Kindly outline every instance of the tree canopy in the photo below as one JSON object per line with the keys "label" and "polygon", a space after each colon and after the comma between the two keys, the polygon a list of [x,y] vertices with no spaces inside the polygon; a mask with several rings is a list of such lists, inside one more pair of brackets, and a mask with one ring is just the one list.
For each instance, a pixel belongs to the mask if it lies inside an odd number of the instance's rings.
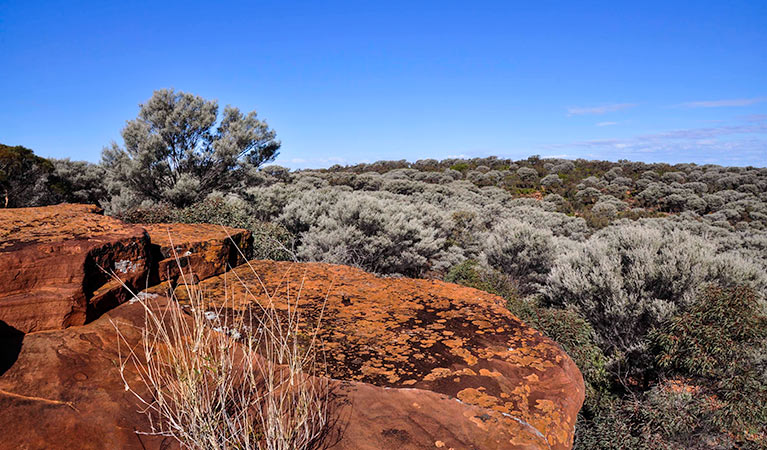
{"label": "tree canopy", "polygon": [[102,152],[102,162],[107,172],[107,181],[116,207],[134,206],[143,203],[167,203],[177,206],[187,206],[215,191],[228,191],[247,183],[250,173],[263,164],[277,157],[280,142],[275,139],[276,135],[263,120],[259,120],[255,111],[244,114],[238,108],[226,106],[220,118],[217,101],[205,99],[195,95],[163,88],[155,92],[147,102],[142,104],[137,118],[128,122],[122,132],[124,148],[114,143]]}
{"label": "tree canopy", "polygon": [[0,197],[0,207],[14,207],[33,206],[40,202],[40,198],[47,193],[48,176],[54,171],[53,165],[49,160],[35,155],[32,150],[22,146],[9,146],[0,144]]}

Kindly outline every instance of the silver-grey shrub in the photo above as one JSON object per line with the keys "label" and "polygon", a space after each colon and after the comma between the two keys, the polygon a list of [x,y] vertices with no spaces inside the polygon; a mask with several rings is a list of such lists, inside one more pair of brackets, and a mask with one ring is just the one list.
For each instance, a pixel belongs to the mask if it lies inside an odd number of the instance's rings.
{"label": "silver-grey shrub", "polygon": [[155,92],[146,103],[142,104],[137,119],[128,121],[122,132],[125,148],[114,143],[102,152],[102,164],[106,171],[110,189],[117,199],[112,203],[137,204],[145,200],[157,203],[168,203],[181,207],[200,201],[215,190],[229,191],[239,186],[250,170],[274,159],[280,146],[275,134],[264,122],[258,119],[255,111],[244,114],[237,108],[227,106],[219,119],[218,103],[191,94],[164,89]]}
{"label": "silver-grey shrub", "polygon": [[587,318],[597,332],[601,345],[608,355],[644,354],[645,337],[650,330],[675,313],[686,308],[694,300],[697,289],[705,283],[711,282],[726,286],[744,283],[759,284],[762,276],[755,267],[734,256],[721,257],[716,255],[714,246],[704,239],[680,230],[664,230],[631,224],[627,226],[611,226],[594,235],[578,250],[557,260],[542,291],[546,303],[556,306],[576,308]]}
{"label": "silver-grey shrub", "polygon": [[318,191],[297,198],[287,206],[279,220],[290,229],[298,231],[305,230],[299,237],[298,255],[302,260],[319,261],[356,266],[377,273],[419,276],[432,269],[443,270],[461,261],[461,251],[448,245],[446,227],[450,220],[442,211],[428,204],[411,204],[398,195],[380,196],[359,192]]}
{"label": "silver-grey shrub", "polygon": [[557,186],[561,186],[562,182],[560,178],[557,174],[549,174],[542,178],[540,182],[542,186],[548,187]]}
{"label": "silver-grey shrub", "polygon": [[513,219],[506,219],[497,224],[486,236],[484,240],[483,251],[484,261],[490,266],[512,277],[516,281],[521,293],[531,293],[544,282],[554,263],[557,253],[555,238],[550,230],[539,227]]}

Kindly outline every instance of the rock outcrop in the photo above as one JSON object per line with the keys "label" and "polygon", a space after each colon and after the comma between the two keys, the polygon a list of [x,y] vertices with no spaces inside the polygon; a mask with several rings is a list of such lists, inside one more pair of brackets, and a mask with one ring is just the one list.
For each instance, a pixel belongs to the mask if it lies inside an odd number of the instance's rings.
{"label": "rock outcrop", "polygon": [[34,208],[0,209],[0,308],[0,322],[4,322],[5,334],[12,330],[24,333],[84,324],[127,298],[127,293],[120,283],[115,282],[109,272],[113,272],[130,287],[142,286],[148,272],[149,238],[143,228],[101,215],[97,206],[63,204],[53,206]]}
{"label": "rock outcrop", "polygon": [[102,215],[100,209],[92,205],[62,204],[53,206],[32,208],[0,209],[0,283],[0,334],[25,333],[85,324],[128,299],[130,290],[135,292],[164,281],[176,282],[180,266],[192,271],[198,280],[219,274],[241,263],[252,248],[252,237],[250,231],[207,224],[161,224],[135,225]]}
{"label": "rock outcrop", "polygon": [[[203,281],[200,287],[213,306],[241,310],[251,302],[272,303],[279,309],[287,310],[287,299],[300,307],[306,333],[310,335],[318,322],[328,375],[334,378],[389,388],[411,389],[415,392],[442,394],[479,409],[459,423],[440,422],[447,430],[451,426],[484,427],[489,440],[502,430],[527,429],[530,436],[541,435],[552,449],[571,448],[575,421],[584,398],[584,384],[579,370],[559,346],[513,316],[500,298],[484,292],[439,281],[378,277],[350,267],[315,263],[298,264],[268,261],[252,261],[233,270],[237,275],[226,274]],[[417,430],[404,428],[402,444],[412,443]],[[469,443],[447,438],[441,439],[447,447],[461,448]],[[478,448],[512,448],[511,443],[497,439],[497,443]],[[175,294],[183,302],[187,290],[180,285]],[[372,417],[386,417],[386,409],[380,409]]]}
{"label": "rock outcrop", "polygon": [[[136,431],[149,431],[150,425],[145,415],[139,412],[142,406],[134,395],[125,389],[119,370],[121,358],[125,358],[128,346],[138,346],[144,318],[144,308],[138,303],[125,303],[86,325],[25,335],[16,362],[0,377],[0,429],[6,430],[0,441],[0,449],[164,449],[175,442],[171,439],[137,434]],[[135,368],[127,363],[125,376],[143,396]],[[125,336],[126,342],[118,342],[117,328]],[[160,307],[177,306],[167,303],[160,303]]]}
{"label": "rock outcrop", "polygon": [[[27,335],[17,362],[0,379],[0,429],[19,431],[4,434],[0,449],[176,449],[179,445],[171,438],[135,433],[150,431],[150,425],[137,398],[124,387],[119,366],[127,348],[140,346],[140,328],[143,324],[144,312],[140,303],[125,303],[88,325]],[[485,408],[464,404],[447,395],[419,389],[392,389],[359,382],[332,381],[334,426],[329,432],[321,448],[341,450],[416,449],[430,448],[459,449],[540,449],[549,447],[543,436],[520,421],[502,421],[488,414]],[[142,390],[135,367],[126,363],[123,376],[140,395],[148,397],[148,392]],[[160,297],[155,305],[156,310],[179,307],[174,303]],[[117,328],[125,340],[118,343]]]}

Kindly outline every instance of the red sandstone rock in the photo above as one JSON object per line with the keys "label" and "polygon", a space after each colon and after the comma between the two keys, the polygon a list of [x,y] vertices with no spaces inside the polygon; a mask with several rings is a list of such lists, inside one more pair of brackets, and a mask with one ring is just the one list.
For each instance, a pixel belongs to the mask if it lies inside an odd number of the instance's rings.
{"label": "red sandstone rock", "polygon": [[[394,388],[405,388],[442,394],[480,411],[460,420],[446,412],[445,420],[435,419],[446,430],[492,423],[484,432],[489,434],[485,445],[475,444],[478,448],[515,448],[503,435],[518,433],[521,428],[539,432],[553,450],[571,448],[576,417],[584,399],[584,384],[579,370],[559,346],[513,316],[499,297],[473,289],[437,281],[378,277],[350,267],[315,263],[300,264],[266,261],[250,261],[258,276],[246,264],[229,273],[203,281],[199,284],[210,303],[238,310],[254,300],[267,304],[266,290],[278,309],[286,309],[286,298],[300,306],[305,333],[310,334],[322,311],[322,319],[319,331],[327,361],[327,372],[332,378]],[[415,424],[394,411],[387,400],[381,400],[382,408],[379,412],[367,411],[377,394],[366,394],[354,408],[364,409],[372,425],[379,417],[402,422],[401,444],[406,446],[417,443]],[[246,283],[256,298],[251,297],[238,282],[238,277]],[[183,302],[187,290],[181,285],[175,292]],[[526,444],[534,443],[533,432],[522,439]],[[458,448],[471,442],[456,439]],[[223,298],[234,299],[224,306]],[[430,406],[440,404],[429,399]],[[430,437],[438,438],[436,430]],[[225,285],[230,295],[224,295]]]}
{"label": "red sandstone rock", "polygon": [[127,291],[101,268],[112,271],[130,286],[141,286],[147,274],[148,238],[143,228],[101,215],[98,207],[91,205],[62,204],[48,207],[7,209],[0,210],[0,305],[0,320],[8,328],[26,332],[62,328],[73,325],[80,325],[104,312],[127,298]]}
{"label": "red sandstone rock", "polygon": [[[150,426],[145,415],[139,412],[141,406],[133,394],[125,390],[119,371],[118,337],[113,321],[129,343],[135,346],[140,340],[140,327],[144,320],[144,311],[139,303],[125,303],[88,325],[71,327],[67,329],[33,333],[24,336],[20,354],[9,370],[0,376],[0,429],[4,430],[0,445],[0,449],[165,449],[173,440],[153,436],[137,435],[134,431],[150,431]],[[126,378],[134,382],[130,386],[145,395],[136,379],[136,371],[129,363],[126,367]],[[120,347],[124,355],[127,348],[124,344]]]}
{"label": "red sandstone rock", "polygon": [[142,224],[150,236],[153,258],[156,262],[152,269],[151,284],[155,284],[169,280],[174,281],[179,277],[179,267],[183,268],[185,273],[192,273],[197,279],[204,279],[221,273],[244,262],[243,254],[247,255],[252,249],[253,239],[251,233],[246,230],[207,224]]}

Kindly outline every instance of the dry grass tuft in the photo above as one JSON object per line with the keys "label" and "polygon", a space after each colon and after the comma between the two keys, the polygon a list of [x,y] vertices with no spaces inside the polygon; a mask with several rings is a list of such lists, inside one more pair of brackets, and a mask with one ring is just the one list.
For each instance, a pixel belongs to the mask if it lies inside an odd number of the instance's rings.
{"label": "dry grass tuft", "polygon": [[[319,444],[328,428],[329,396],[327,379],[319,377],[317,334],[321,316],[311,337],[299,332],[300,312],[298,306],[300,287],[295,299],[287,299],[288,309],[278,311],[265,287],[261,285],[268,299],[265,305],[256,301],[248,286],[244,286],[251,299],[232,299],[229,293],[219,307],[210,308],[200,287],[185,281],[193,279],[189,273],[182,274],[181,286],[186,286],[189,302],[181,308],[171,292],[169,306],[161,307],[158,299],[150,295],[136,295],[132,301],[140,303],[145,310],[145,320],[140,343],[136,348],[120,349],[120,371],[126,390],[131,391],[144,406],[143,412],[150,418],[151,430],[146,433],[174,437],[183,448],[228,449],[310,449]],[[129,382],[125,370],[130,365],[137,369],[139,382]],[[245,304],[251,305],[243,312],[232,315],[230,306]],[[118,330],[122,347],[128,342]]]}

